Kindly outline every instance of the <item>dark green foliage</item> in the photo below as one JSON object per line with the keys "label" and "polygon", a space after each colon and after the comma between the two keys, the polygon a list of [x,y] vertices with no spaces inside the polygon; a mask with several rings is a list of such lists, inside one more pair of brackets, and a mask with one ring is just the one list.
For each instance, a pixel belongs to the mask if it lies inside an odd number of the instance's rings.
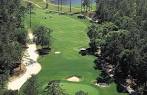
{"label": "dark green foliage", "polygon": [[23,45],[26,45],[27,41],[27,31],[26,31],[22,29],[18,29],[16,32],[16,38],[19,43]]}
{"label": "dark green foliage", "polygon": [[146,9],[147,5],[147,1],[145,0],[98,0],[96,1],[97,3],[97,14],[99,15],[97,15],[99,19],[106,20],[114,20],[118,17],[121,17],[126,16],[135,18],[137,17],[146,18],[146,16],[145,16],[147,13]]}
{"label": "dark green foliage", "polygon": [[88,28],[88,33],[87,33],[90,39],[90,47],[92,47],[92,51],[94,52],[95,51],[99,48],[100,44],[104,42],[104,40],[103,40],[107,35],[109,32],[116,31],[118,30],[118,27],[114,24],[110,22],[105,22],[101,24],[94,24]]}
{"label": "dark green foliage", "polygon": [[[21,37],[18,34],[23,31],[16,32],[22,29],[23,27],[23,23],[22,25],[24,12],[23,10],[25,9],[20,3],[21,0],[0,0],[0,87],[3,88],[5,87],[5,84],[7,80],[12,73],[13,69],[19,66],[21,62],[22,54],[22,48],[18,39],[17,38]],[[7,95],[10,95],[11,91],[9,91],[5,94]],[[25,42],[21,43],[24,44],[25,44]],[[23,37],[24,38],[27,36]]]}
{"label": "dark green foliage", "polygon": [[49,4],[48,0],[45,1],[46,3],[45,9],[46,8],[47,10],[48,6],[48,2]]}
{"label": "dark green foliage", "polygon": [[96,63],[95,69],[99,69],[102,70],[101,77],[97,78],[98,82],[106,82],[106,83],[112,79],[118,86],[119,87],[123,88],[123,92],[125,91],[127,86],[129,86],[135,91],[133,92],[129,92],[131,95],[135,93],[138,93],[135,95],[146,95],[146,91],[147,85],[146,87],[147,77],[147,31],[146,26],[147,18],[146,14],[147,14],[146,8],[147,10],[147,1],[145,0],[97,0],[97,18],[102,22],[101,24],[97,24],[90,26],[88,33],[88,35],[90,39],[90,46],[95,54],[99,49],[98,47],[100,47],[101,52],[98,56],[97,54],[98,59],[94,62]]}
{"label": "dark green foliage", "polygon": [[[18,55],[18,53],[20,54],[21,50],[19,44],[15,38],[15,32],[17,29],[17,23],[21,23],[19,22],[17,22],[17,13],[17,9],[19,9],[19,5],[18,5],[19,0],[15,0],[15,1],[14,3],[14,0],[9,0],[11,1],[7,2],[7,5],[2,5],[0,11],[2,20],[1,18],[1,21],[2,23],[0,27],[0,45],[1,43],[0,50],[1,50],[0,55],[1,55],[0,62],[0,68],[1,73],[4,73],[6,71],[10,72],[11,69],[12,71],[13,66],[17,64],[15,63],[19,63],[20,59],[20,55]],[[14,9],[11,9],[12,6]],[[15,8],[16,10],[14,10]],[[16,2],[16,5],[15,3]]]}
{"label": "dark green foliage", "polygon": [[46,88],[45,89],[44,93],[45,91],[45,94],[43,95],[69,95],[65,93],[64,94],[63,90],[60,86],[60,81],[55,80],[53,81],[49,81],[49,82]]}
{"label": "dark green foliage", "polygon": [[83,91],[79,91],[74,94],[76,95],[88,95],[88,93],[86,93]]}
{"label": "dark green foliage", "polygon": [[91,6],[91,0],[82,0],[82,7],[84,8],[84,12],[87,12],[89,10],[90,12]]}
{"label": "dark green foliage", "polygon": [[35,39],[36,44],[42,46],[42,48],[48,47],[49,49],[51,42],[51,35],[50,35],[52,31],[52,30],[47,28],[43,26],[41,26],[37,27],[34,31]]}
{"label": "dark green foliage", "polygon": [[31,23],[32,14],[33,4],[31,2],[27,2],[27,11],[28,11],[30,16],[30,20],[29,25],[30,23],[30,27],[31,29],[31,25],[32,21]]}
{"label": "dark green foliage", "polygon": [[27,84],[26,84],[24,89],[23,90],[23,95],[39,95],[38,90],[38,86],[37,79],[35,75],[34,75],[28,80]]}
{"label": "dark green foliage", "polygon": [[15,91],[10,90],[6,91],[3,95],[18,95],[18,91]]}

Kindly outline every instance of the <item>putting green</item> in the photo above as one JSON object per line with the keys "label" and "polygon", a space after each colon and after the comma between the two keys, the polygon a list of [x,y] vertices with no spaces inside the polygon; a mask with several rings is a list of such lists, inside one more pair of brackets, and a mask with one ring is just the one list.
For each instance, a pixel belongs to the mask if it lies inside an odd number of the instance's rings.
{"label": "putting green", "polygon": [[[61,87],[66,90],[69,94],[70,95],[74,95],[74,93],[80,90],[84,90],[84,91],[89,93],[89,95],[120,95],[120,94],[116,92],[115,84],[105,89],[101,89],[93,85],[92,81],[93,82],[99,74],[99,72],[93,69],[94,64],[93,62],[96,58],[92,56],[82,56],[78,53],[81,47],[82,48],[87,48],[88,46],[89,40],[87,36],[85,31],[86,31],[88,24],[83,21],[80,21],[79,19],[68,16],[55,14],[52,13],[46,14],[45,11],[46,10],[38,9],[37,8],[33,10],[35,14],[32,14],[32,24],[33,28],[37,28],[34,26],[38,25],[42,25],[50,28],[53,30],[52,37],[52,50],[50,54],[42,57],[40,57],[39,62],[42,66],[42,70],[41,71],[38,75],[38,79],[40,86],[39,86],[41,91],[47,83],[51,80],[61,80]],[[78,83],[66,82],[66,78],[70,76],[75,76],[73,75],[81,77],[81,81]],[[30,16],[26,17],[26,25],[27,27],[29,21],[29,17]],[[107,92],[111,92],[111,94],[109,93],[105,93],[105,91]],[[54,53],[56,52],[61,52],[59,53]]]}

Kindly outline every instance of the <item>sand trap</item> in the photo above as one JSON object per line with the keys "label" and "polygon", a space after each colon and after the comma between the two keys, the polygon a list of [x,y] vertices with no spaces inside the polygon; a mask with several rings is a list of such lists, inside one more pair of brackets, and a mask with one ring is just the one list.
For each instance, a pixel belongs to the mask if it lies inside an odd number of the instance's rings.
{"label": "sand trap", "polygon": [[96,86],[101,87],[109,87],[109,85],[105,83],[95,83]]}
{"label": "sand trap", "polygon": [[67,81],[76,82],[80,82],[80,78],[76,77],[77,76],[73,76],[71,77],[66,79]]}
{"label": "sand trap", "polygon": [[80,48],[81,51],[85,51],[87,49],[85,48]]}
{"label": "sand trap", "polygon": [[55,54],[59,54],[62,53],[58,51],[56,52],[55,53]]}
{"label": "sand trap", "polygon": [[[19,90],[24,83],[30,78],[31,78],[32,75],[35,75],[39,73],[41,69],[41,65],[37,62],[37,60],[39,56],[36,51],[37,50],[36,46],[37,45],[33,43],[31,44],[27,44],[28,48],[25,52],[22,59],[22,64],[26,65],[26,72],[20,77],[18,77],[14,79],[9,81],[8,84],[8,90]],[[32,33],[31,31],[30,33],[30,29],[28,35],[28,36],[30,40],[33,40],[33,36],[34,37]]]}

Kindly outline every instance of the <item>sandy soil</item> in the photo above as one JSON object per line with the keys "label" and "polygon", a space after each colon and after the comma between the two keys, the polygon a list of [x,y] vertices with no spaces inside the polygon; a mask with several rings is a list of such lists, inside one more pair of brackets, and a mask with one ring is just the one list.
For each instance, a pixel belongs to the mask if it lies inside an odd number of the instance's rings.
{"label": "sandy soil", "polygon": [[56,52],[55,53],[55,54],[59,54],[62,53],[58,51]]}
{"label": "sandy soil", "polygon": [[136,92],[129,86],[128,85],[127,90],[130,94],[134,92]]}
{"label": "sandy soil", "polygon": [[101,88],[105,87],[109,87],[110,86],[104,83],[96,83],[95,85],[99,87],[103,87]]}
{"label": "sandy soil", "polygon": [[[28,48],[25,52],[23,57],[22,60],[22,64],[25,64],[26,66],[26,71],[22,76],[15,79],[9,81],[8,84],[8,89],[11,90],[19,90],[24,83],[30,78],[31,78],[32,75],[35,75],[39,73],[41,69],[41,65],[37,62],[37,60],[39,56],[36,51],[37,47],[36,49],[36,44],[32,43],[33,44],[27,44]],[[31,31],[30,33],[30,29],[28,35],[28,36],[31,41],[32,41],[34,37],[32,33]]]}
{"label": "sandy soil", "polygon": [[80,82],[80,78],[76,77],[77,76],[73,76],[71,77],[66,79],[67,81],[76,82]]}

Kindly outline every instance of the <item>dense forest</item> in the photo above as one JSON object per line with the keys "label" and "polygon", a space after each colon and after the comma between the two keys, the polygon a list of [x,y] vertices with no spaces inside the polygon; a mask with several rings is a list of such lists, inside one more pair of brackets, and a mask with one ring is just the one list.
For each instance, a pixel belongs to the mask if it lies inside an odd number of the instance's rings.
{"label": "dense forest", "polygon": [[0,0],[0,95],[2,95],[3,91],[5,87],[5,83],[8,79],[13,73],[14,68],[20,67],[22,55],[23,53],[23,47],[25,47],[26,41],[26,34],[23,23],[23,19],[25,10],[25,7],[21,6],[21,0]]}
{"label": "dense forest", "polygon": [[[96,0],[96,11],[92,12],[94,15],[92,19],[93,20],[88,28],[87,34],[90,40],[88,51],[89,54],[96,56],[95,64],[94,69],[100,71],[100,76],[98,76],[96,80],[97,84],[104,84],[109,85],[114,82],[117,86],[117,91],[121,93],[127,93],[130,95],[147,95],[147,0]],[[45,22],[48,19],[53,20],[52,23],[57,20],[54,19],[54,15],[59,18],[55,13],[49,16],[43,10],[39,5],[35,4],[41,8],[37,10],[36,6],[36,14],[33,10],[33,6],[32,2],[27,1],[26,6],[21,5],[24,3],[22,0],[0,0],[0,95],[41,95],[60,95],[68,95],[61,86],[62,80],[68,81],[63,78],[59,80],[54,80],[44,79],[49,82],[44,87],[44,91],[40,91],[38,81],[35,75],[27,81],[24,87],[22,92],[16,91],[7,90],[7,83],[10,77],[16,73],[16,68],[19,68],[18,72],[21,73],[23,72],[22,65],[22,58],[27,47],[27,42],[29,42],[27,35],[27,30],[25,24],[25,17],[29,17],[27,19],[29,23],[29,28],[34,28],[33,34],[36,38],[32,40],[36,43],[34,44],[38,46],[42,48],[38,50],[38,54],[43,55],[48,54],[51,50],[51,35],[52,29],[48,28],[48,23],[47,25],[39,25],[34,27],[32,23],[32,15],[35,17],[37,13],[41,13],[41,17],[37,17],[38,20],[41,19],[39,24],[41,24],[41,21]],[[87,16],[83,16],[92,10],[92,4],[91,0],[81,0],[81,7],[79,15],[86,18]],[[89,95],[88,92],[80,90],[73,94],[77,95]],[[55,51],[52,55],[54,56],[61,53],[62,55],[62,51]],[[46,11],[50,5],[46,0],[45,5]],[[67,24],[67,30],[72,32],[73,26],[71,29]],[[71,14],[72,5],[70,0],[70,5],[69,9]],[[62,33],[66,32],[66,28],[62,27]],[[59,1],[63,0],[58,0],[57,8],[59,13]],[[65,21],[71,17],[67,18],[60,14],[61,18],[63,16]],[[82,21],[77,19],[71,19],[74,21]],[[63,6],[61,2],[61,11]],[[65,59],[63,59],[63,63],[65,63]],[[84,15],[81,15],[81,11]],[[58,25],[58,21],[55,23]],[[79,64],[83,62],[83,59]],[[77,65],[71,65],[73,67]],[[61,66],[55,66],[58,67],[63,67]],[[49,73],[50,71],[45,70]],[[55,73],[60,71],[57,70]],[[63,35],[61,39],[62,42]],[[67,53],[72,53],[71,51]],[[83,64],[81,66],[83,69]],[[28,15],[24,14],[28,13]],[[55,25],[51,25],[52,27]],[[58,31],[61,29],[57,29]],[[68,52],[68,48],[66,48]],[[74,73],[77,71],[73,71]],[[53,74],[55,72],[51,72]],[[63,36],[67,37],[66,35]],[[88,84],[92,85],[91,83]],[[48,13],[51,14],[51,12]],[[61,21],[64,22],[64,20]]]}
{"label": "dense forest", "polygon": [[105,83],[109,84],[113,82],[117,83],[117,90],[120,92],[127,92],[131,95],[146,95],[147,93],[147,84],[146,86],[147,80],[147,27],[146,29],[147,21],[147,1],[145,0],[98,0],[96,1],[97,7],[96,16],[93,18],[98,20],[98,24],[93,24],[89,27],[88,34],[88,35],[90,39],[90,43],[91,51],[97,58],[95,61],[96,67],[95,65],[95,69],[101,70],[101,76],[97,78],[97,82],[100,83]]}

